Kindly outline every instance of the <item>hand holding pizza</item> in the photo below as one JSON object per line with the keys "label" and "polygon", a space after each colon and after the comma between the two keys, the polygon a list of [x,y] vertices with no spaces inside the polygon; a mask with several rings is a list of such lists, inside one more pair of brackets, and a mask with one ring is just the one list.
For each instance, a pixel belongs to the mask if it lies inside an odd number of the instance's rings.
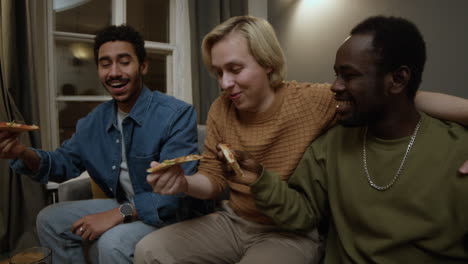
{"label": "hand holding pizza", "polygon": [[249,153],[244,151],[234,150],[227,144],[217,144],[218,154],[218,158],[225,164],[224,169],[230,180],[234,182],[242,184],[249,185],[255,182],[261,174],[263,169],[262,165],[255,160]]}
{"label": "hand holding pizza", "polygon": [[19,157],[23,152],[27,150],[27,147],[22,144],[18,139],[19,133],[0,130],[0,158],[5,159],[15,159]]}
{"label": "hand holding pizza", "polygon": [[13,122],[0,122],[0,158],[7,159],[15,159],[19,157],[23,153],[28,149],[22,143],[17,139],[21,132],[37,130],[40,128],[35,125],[29,125],[21,124]]}
{"label": "hand holding pizza", "polygon": [[185,193],[188,189],[188,183],[185,177],[184,171],[178,163],[174,163],[166,161],[160,163],[153,161],[150,168],[146,171],[152,173],[147,176],[147,181],[152,187],[154,192],[165,195],[172,195],[180,193]]}
{"label": "hand holding pizza", "polygon": [[459,173],[463,175],[468,175],[468,159],[467,162],[466,160],[459,169]]}

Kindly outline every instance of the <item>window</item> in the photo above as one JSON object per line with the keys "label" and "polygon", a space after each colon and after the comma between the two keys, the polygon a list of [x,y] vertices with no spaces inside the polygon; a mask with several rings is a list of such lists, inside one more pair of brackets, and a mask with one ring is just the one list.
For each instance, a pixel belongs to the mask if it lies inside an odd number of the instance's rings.
{"label": "window", "polygon": [[93,41],[96,33],[105,27],[111,25],[119,25],[124,23],[132,26],[144,36],[149,62],[149,72],[144,78],[145,84],[151,89],[170,94],[192,104],[189,39],[188,12],[188,0],[48,0],[49,32],[49,86],[47,106],[41,108],[48,113],[50,128],[48,138],[49,144],[44,144],[43,148],[54,149],[73,134],[77,120],[91,111],[94,107],[103,102],[112,99],[99,82],[93,52]]}

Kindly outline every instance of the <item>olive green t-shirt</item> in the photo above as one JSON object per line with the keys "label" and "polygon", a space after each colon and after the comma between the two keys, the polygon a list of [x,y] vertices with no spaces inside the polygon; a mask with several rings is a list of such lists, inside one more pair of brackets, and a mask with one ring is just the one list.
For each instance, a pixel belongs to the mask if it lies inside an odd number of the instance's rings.
{"label": "olive green t-shirt", "polygon": [[[305,231],[314,227],[322,221],[328,222],[329,226],[327,238],[325,263],[468,263],[468,176],[461,176],[458,170],[468,156],[468,130],[454,123],[441,121],[422,114],[422,123],[402,170],[394,185],[384,191],[377,190],[371,187],[363,170],[363,129],[337,126],[318,139],[308,148],[294,173],[287,182],[281,181],[267,170],[251,188],[258,209],[286,228]],[[383,140],[367,135],[367,166],[372,180],[381,186],[388,184],[395,177],[411,137],[394,140]]]}

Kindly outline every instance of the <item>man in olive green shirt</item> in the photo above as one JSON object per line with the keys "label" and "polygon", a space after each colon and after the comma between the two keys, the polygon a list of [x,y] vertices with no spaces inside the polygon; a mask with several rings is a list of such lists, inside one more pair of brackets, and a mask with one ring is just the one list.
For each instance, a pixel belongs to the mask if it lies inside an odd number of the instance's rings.
{"label": "man in olive green shirt", "polygon": [[405,19],[379,16],[367,19],[356,26],[337,52],[334,68],[337,76],[332,88],[337,101],[337,117],[340,124],[318,139],[307,149],[295,172],[286,183],[273,173],[265,170],[253,160],[238,152],[239,163],[247,172],[245,176],[234,180],[250,185],[258,209],[286,228],[301,231],[307,231],[324,223],[328,225],[326,246],[325,263],[468,263],[468,178],[458,169],[468,154],[468,130],[454,123],[440,121],[417,111],[414,106],[414,97],[420,83],[426,57],[424,40],[416,26]]}

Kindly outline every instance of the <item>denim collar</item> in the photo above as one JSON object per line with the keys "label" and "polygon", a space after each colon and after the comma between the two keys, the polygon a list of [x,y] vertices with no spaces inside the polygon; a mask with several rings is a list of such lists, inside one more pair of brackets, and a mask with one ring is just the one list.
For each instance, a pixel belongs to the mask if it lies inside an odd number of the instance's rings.
{"label": "denim collar", "polygon": [[[153,93],[144,85],[137,100],[131,110],[127,118],[131,118],[138,126],[141,126],[145,117],[145,115],[148,110],[153,98],[154,93]],[[110,118],[106,128],[108,132],[113,126],[117,130],[117,105],[115,100],[111,100],[110,109],[107,110],[111,114],[112,118]]]}

